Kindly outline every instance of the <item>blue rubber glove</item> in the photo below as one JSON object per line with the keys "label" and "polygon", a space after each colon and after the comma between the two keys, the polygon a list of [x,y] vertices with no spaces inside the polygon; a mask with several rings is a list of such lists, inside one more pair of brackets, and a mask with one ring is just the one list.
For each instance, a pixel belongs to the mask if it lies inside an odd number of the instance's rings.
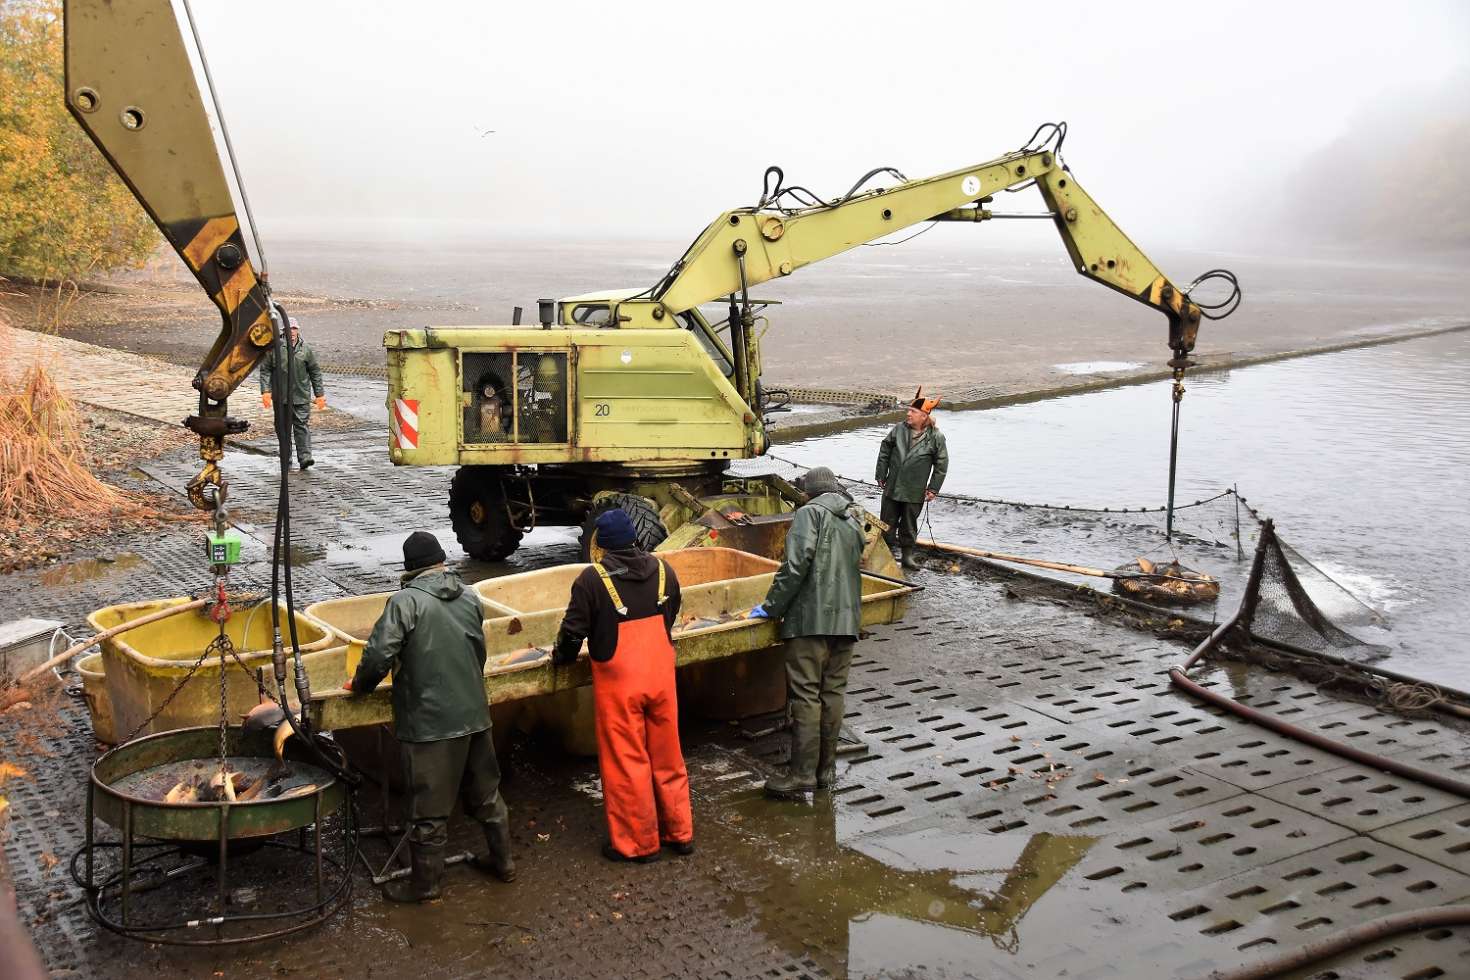
{"label": "blue rubber glove", "polygon": [[748,612],[746,618],[751,619],[767,619],[771,618],[769,613],[765,609],[763,605],[757,605]]}

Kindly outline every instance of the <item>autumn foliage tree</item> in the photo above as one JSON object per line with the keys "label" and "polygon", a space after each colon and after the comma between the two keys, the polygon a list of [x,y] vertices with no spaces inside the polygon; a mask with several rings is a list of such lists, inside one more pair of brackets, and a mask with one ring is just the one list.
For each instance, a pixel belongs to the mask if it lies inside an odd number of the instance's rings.
{"label": "autumn foliage tree", "polygon": [[86,273],[142,263],[160,240],[150,219],[65,109],[62,8],[60,0],[0,0],[0,274],[44,281],[72,279]]}

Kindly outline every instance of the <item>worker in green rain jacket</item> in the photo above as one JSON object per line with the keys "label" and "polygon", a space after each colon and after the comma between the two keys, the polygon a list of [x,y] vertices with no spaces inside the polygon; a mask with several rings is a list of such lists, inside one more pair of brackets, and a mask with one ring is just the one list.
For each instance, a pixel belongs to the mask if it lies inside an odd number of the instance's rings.
{"label": "worker in green rain jacket", "polygon": [[[326,403],[322,373],[314,351],[301,337],[296,321],[290,320],[289,341],[291,346],[290,377],[287,381],[288,399],[287,408],[293,431],[296,456],[302,471],[309,469],[314,463],[308,426],[313,405],[318,409],[326,409]],[[261,362],[259,372],[262,406],[268,409],[273,407],[273,374],[276,362],[276,351],[273,347]],[[284,375],[287,366],[283,352],[281,370]]]}
{"label": "worker in green rain jacket", "polygon": [[765,793],[777,799],[799,798],[818,788],[831,789],[836,776],[836,750],[843,718],[845,693],[854,646],[861,630],[861,556],[866,543],[862,513],[828,467],[816,467],[803,476],[796,485],[811,498],[795,512],[786,540],[785,555],[764,601],[749,612],[751,618],[780,618],[780,634],[785,643],[791,737],[790,763],[786,774],[766,781]]}
{"label": "worker in green rain jacket", "polygon": [[876,480],[882,491],[880,519],[891,528],[884,536],[890,547],[897,541],[903,568],[912,570],[919,567],[913,556],[919,515],[925,503],[935,498],[942,487],[949,463],[946,441],[933,419],[932,414],[940,399],[923,397],[922,386],[908,407],[906,419],[895,425],[883,440],[877,457]]}
{"label": "worker in green rain jacket", "polygon": [[434,535],[416,530],[405,540],[403,587],[389,599],[368,640],[360,664],[347,688],[357,695],[372,692],[389,672],[393,672],[392,699],[394,724],[410,794],[410,847],[412,870],[410,878],[389,882],[383,890],[387,899],[404,902],[428,901],[441,895],[449,814],[457,797],[467,815],[481,824],[490,856],[473,860],[475,866],[505,881],[514,880],[507,809],[499,793],[500,774],[491,735],[491,719],[482,676],[486,659],[482,606],[477,594],[445,567],[445,555]]}

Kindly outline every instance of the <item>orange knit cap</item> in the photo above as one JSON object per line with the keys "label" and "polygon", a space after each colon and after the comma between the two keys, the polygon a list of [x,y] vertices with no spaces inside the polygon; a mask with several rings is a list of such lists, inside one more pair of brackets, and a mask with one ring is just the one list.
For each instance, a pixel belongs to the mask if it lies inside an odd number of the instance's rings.
{"label": "orange knit cap", "polygon": [[909,407],[925,413],[926,415],[930,413],[937,407],[941,400],[940,396],[926,397],[923,394],[923,389],[921,385],[916,392],[914,399],[910,403]]}

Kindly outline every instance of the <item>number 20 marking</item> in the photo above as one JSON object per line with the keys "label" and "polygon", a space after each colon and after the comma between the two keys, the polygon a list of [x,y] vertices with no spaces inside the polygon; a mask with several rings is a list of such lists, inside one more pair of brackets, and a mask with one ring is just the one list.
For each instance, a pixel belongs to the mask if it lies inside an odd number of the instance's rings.
{"label": "number 20 marking", "polygon": [[597,417],[608,417],[611,413],[611,406],[607,403],[594,403],[594,415]]}

